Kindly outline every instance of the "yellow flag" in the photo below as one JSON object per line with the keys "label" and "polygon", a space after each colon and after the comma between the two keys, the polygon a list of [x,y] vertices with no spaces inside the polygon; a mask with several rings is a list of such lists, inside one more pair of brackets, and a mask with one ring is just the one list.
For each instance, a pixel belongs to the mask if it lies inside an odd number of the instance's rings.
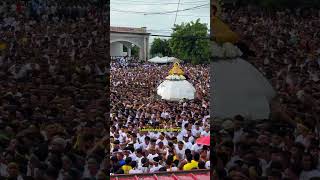
{"label": "yellow flag", "polygon": [[0,50],[4,50],[8,47],[7,46],[5,43],[1,42],[0,45]]}
{"label": "yellow flag", "polygon": [[174,63],[174,66],[173,67],[169,72],[170,75],[184,75],[184,72],[183,71],[180,67],[179,63],[178,62]]}
{"label": "yellow flag", "polygon": [[238,42],[239,40],[239,36],[234,32],[224,23],[217,17],[213,17],[211,20],[211,24],[213,36],[216,42],[219,43],[224,43],[229,42],[233,44]]}

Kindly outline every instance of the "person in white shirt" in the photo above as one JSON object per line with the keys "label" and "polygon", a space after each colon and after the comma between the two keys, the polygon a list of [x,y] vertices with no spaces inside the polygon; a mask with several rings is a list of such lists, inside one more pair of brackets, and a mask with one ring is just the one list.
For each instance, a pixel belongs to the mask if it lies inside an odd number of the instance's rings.
{"label": "person in white shirt", "polygon": [[187,123],[186,124],[185,123],[182,129],[182,130],[179,135],[181,134],[182,137],[184,135],[187,134],[187,132],[190,128],[189,129],[190,125],[191,124]]}
{"label": "person in white shirt", "polygon": [[186,151],[184,142],[180,141],[179,140],[178,145],[176,145],[175,150],[175,154],[183,159],[185,158],[185,149]]}
{"label": "person in white shirt", "polygon": [[142,145],[143,149],[147,149],[150,143],[150,139],[151,140],[149,136],[146,136],[143,141],[141,145]]}
{"label": "person in white shirt", "polygon": [[149,162],[147,158],[142,158],[141,161],[141,167],[140,165],[138,169],[142,171],[144,173],[148,173],[149,171]]}
{"label": "person in white shirt", "polygon": [[208,169],[210,169],[210,161],[207,161],[205,164],[205,168]]}
{"label": "person in white shirt", "polygon": [[302,157],[302,166],[303,170],[300,174],[299,180],[309,180],[314,177],[320,177],[320,170],[316,169],[316,162],[315,164],[312,158],[312,155],[308,153],[305,153]]}
{"label": "person in white shirt", "polygon": [[151,139],[149,144],[146,149],[147,150],[152,149],[150,148],[155,149],[156,149],[156,139]]}
{"label": "person in white shirt", "polygon": [[137,137],[138,137],[140,143],[144,143],[145,142],[146,134],[148,132],[145,131],[141,131],[143,132],[138,133]]}
{"label": "person in white shirt", "polygon": [[7,169],[7,165],[3,163],[0,163],[0,176],[7,177],[8,175]]}
{"label": "person in white shirt", "polygon": [[178,167],[174,166],[174,162],[173,164],[172,159],[168,158],[166,161],[166,165],[167,171],[168,172],[178,171],[180,169]]}
{"label": "person in white shirt", "polygon": [[143,171],[139,169],[138,168],[137,162],[136,161],[132,161],[131,164],[132,169],[130,171],[129,169],[129,174],[139,174],[143,173]]}
{"label": "person in white shirt", "polygon": [[159,165],[159,161],[160,161],[159,157],[155,157],[154,159],[153,157],[153,165],[150,169],[150,173],[159,171],[160,167],[161,169],[162,167],[163,166]]}
{"label": "person in white shirt", "polygon": [[150,135],[151,138],[155,139],[159,139],[159,138],[161,134],[160,132],[151,132]]}
{"label": "person in white shirt", "polygon": [[142,165],[141,160],[144,158],[142,154],[142,149],[136,149],[135,155],[136,155],[135,161],[137,162],[138,167],[141,167]]}
{"label": "person in white shirt", "polygon": [[210,127],[208,126],[206,126],[205,129],[206,130],[201,132],[201,136],[210,136]]}
{"label": "person in white shirt", "polygon": [[194,127],[192,129],[192,134],[193,136],[197,136],[197,134],[201,133],[203,131],[201,127],[200,129],[200,123],[196,122],[198,123],[195,123]]}
{"label": "person in white shirt", "polygon": [[160,143],[158,142],[163,142],[164,146],[167,146],[168,144],[168,142],[166,138],[165,137],[165,133],[162,132],[159,136],[159,139],[157,139],[156,144]]}
{"label": "person in white shirt", "polygon": [[164,144],[161,140],[156,147],[156,152],[160,155],[161,155],[165,157],[166,156],[168,152],[168,148],[165,146],[164,145]]}
{"label": "person in white shirt", "polygon": [[134,149],[138,149],[142,148],[142,143],[141,145],[137,138],[137,135],[136,134],[132,134],[131,136],[132,138],[131,142],[133,143]]}
{"label": "person in white shirt", "polygon": [[192,153],[196,153],[195,152],[199,153],[203,146],[199,144],[195,143],[192,147],[191,149]]}
{"label": "person in white shirt", "polygon": [[183,140],[185,144],[185,148],[191,150],[191,149],[193,145],[189,140],[189,136],[187,134],[183,136]]}
{"label": "person in white shirt", "polygon": [[149,151],[150,155],[149,153],[147,157],[148,159],[148,160],[152,162],[154,157],[158,157],[159,156],[156,152],[155,148],[150,148]]}
{"label": "person in white shirt", "polygon": [[124,144],[124,141],[123,136],[122,138],[118,132],[115,132],[114,137],[114,139],[119,141],[121,145],[123,142]]}

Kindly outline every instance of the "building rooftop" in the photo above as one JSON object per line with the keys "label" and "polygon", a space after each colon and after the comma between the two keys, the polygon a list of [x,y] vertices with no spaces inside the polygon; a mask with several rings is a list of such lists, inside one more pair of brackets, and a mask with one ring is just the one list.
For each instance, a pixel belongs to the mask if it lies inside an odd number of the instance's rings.
{"label": "building rooftop", "polygon": [[110,32],[128,33],[146,34],[150,34],[148,33],[147,32],[147,28],[145,27],[138,28],[128,27],[120,27],[110,26]]}

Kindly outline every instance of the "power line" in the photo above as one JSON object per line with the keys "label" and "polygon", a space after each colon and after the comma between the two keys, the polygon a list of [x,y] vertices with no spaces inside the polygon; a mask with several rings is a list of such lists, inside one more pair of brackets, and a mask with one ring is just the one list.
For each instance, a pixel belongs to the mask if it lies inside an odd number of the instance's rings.
{"label": "power line", "polygon": [[[147,0],[149,1],[141,0],[127,0],[129,1],[121,0],[122,1],[118,0],[120,1],[115,0],[111,0],[110,3],[110,4],[117,3],[134,3],[132,2],[137,3],[151,3],[158,4],[156,3],[161,4],[159,3],[166,4],[178,4],[176,3],[172,3],[172,1],[158,1],[160,0],[151,1]],[[183,3],[187,4],[191,3],[189,4],[200,3],[205,3],[209,1],[207,0],[200,0],[196,1],[186,1]]]}
{"label": "power line", "polygon": [[189,8],[184,9],[175,11],[169,11],[165,12],[161,13],[163,12],[153,13],[146,13],[146,15],[155,14],[164,14],[171,13],[180,12],[192,10],[197,9],[203,8],[208,5],[210,4],[208,3],[209,4],[205,4],[196,6]]}
{"label": "power line", "polygon": [[166,14],[174,13],[179,12],[187,11],[197,9],[204,8],[209,8],[209,6],[207,7],[206,6],[210,4],[201,4],[203,5],[195,6],[193,7],[180,10],[171,11],[159,12],[143,12],[135,11],[131,11],[116,9],[111,9],[111,11],[119,12],[132,13],[147,15],[151,15]]}
{"label": "power line", "polygon": [[[149,5],[153,5],[157,6],[157,5],[161,6],[166,5],[175,5],[179,3],[138,3],[139,4],[135,3],[111,3],[111,5],[134,5],[136,6],[139,5],[137,6],[142,5],[142,6]],[[190,3],[180,3],[182,5],[198,5],[201,3],[197,3],[194,2]]]}
{"label": "power line", "polygon": [[[204,18],[208,18],[211,16],[207,15],[209,16],[201,16],[189,14],[180,14],[179,16],[179,14],[176,16],[183,17],[197,17],[202,18],[200,17]],[[125,11],[127,12],[120,11],[122,12],[118,11],[111,10],[112,12],[127,13],[131,13],[139,15],[145,15],[142,13],[131,12]],[[171,16],[171,14],[170,14],[160,14],[158,15]]]}
{"label": "power line", "polygon": [[174,26],[176,23],[176,21],[178,13],[180,2],[180,0],[178,2],[177,9],[174,22]]}

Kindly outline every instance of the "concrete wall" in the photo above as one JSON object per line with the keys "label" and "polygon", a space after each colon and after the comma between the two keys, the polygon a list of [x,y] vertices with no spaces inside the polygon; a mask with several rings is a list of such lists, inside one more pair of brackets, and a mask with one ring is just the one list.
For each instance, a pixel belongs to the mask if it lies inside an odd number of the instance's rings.
{"label": "concrete wall", "polygon": [[126,33],[121,33],[111,32],[110,35],[110,43],[111,45],[110,50],[111,56],[115,56],[116,54],[120,54],[119,49],[123,50],[123,46],[121,49],[118,45],[113,46],[112,44],[117,43],[115,44],[119,43],[128,47],[128,44],[134,44],[140,48],[139,56],[140,60],[146,61],[148,58],[148,54],[149,50],[148,45],[149,47],[149,35]]}
{"label": "concrete wall", "polygon": [[113,42],[115,43],[111,43],[110,46],[110,56],[123,56],[123,44],[120,42]]}

